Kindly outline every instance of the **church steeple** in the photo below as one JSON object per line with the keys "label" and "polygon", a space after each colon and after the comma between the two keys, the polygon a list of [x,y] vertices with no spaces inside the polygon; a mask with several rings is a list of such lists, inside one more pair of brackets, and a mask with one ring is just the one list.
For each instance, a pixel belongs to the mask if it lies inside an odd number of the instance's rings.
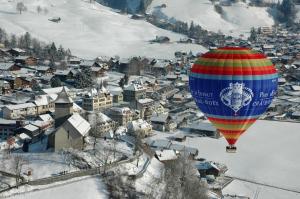
{"label": "church steeple", "polygon": [[56,100],[55,101],[55,127],[58,127],[64,123],[73,113],[73,101],[72,99],[67,92],[65,87],[63,87],[61,92],[58,95]]}

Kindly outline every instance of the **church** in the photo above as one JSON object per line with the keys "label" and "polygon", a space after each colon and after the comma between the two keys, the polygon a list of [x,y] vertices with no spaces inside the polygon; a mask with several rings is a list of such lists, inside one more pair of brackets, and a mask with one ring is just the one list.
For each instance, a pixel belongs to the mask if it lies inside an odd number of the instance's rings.
{"label": "church", "polygon": [[78,113],[74,113],[73,108],[73,102],[72,98],[67,94],[64,86],[62,90],[58,95],[57,99],[55,101],[55,131],[49,135],[48,140],[48,148],[53,148],[55,152],[65,148],[71,148],[83,150],[84,146],[84,139],[88,134],[91,128],[90,124]]}

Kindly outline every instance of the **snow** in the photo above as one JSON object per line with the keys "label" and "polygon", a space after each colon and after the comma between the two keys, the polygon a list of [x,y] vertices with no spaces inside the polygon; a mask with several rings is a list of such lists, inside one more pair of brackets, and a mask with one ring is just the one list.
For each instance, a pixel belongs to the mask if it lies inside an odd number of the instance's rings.
{"label": "snow", "polygon": [[[300,191],[300,175],[299,170],[300,166],[300,162],[298,158],[298,153],[300,150],[299,139],[300,141],[300,123],[283,122],[275,121],[269,121],[259,120],[254,125],[249,128],[245,134],[241,136],[237,144],[237,153],[226,153],[225,150],[227,143],[224,138],[219,139],[215,139],[204,137],[187,137],[185,142],[178,143],[191,147],[194,147],[198,149],[199,153],[198,157],[205,158],[209,160],[223,163],[227,165],[229,169],[227,175],[241,178],[286,188]],[[152,139],[158,139],[167,138],[171,134],[159,133]],[[266,193],[265,197],[260,197],[266,199],[272,198],[273,194],[271,191]],[[297,197],[289,197],[293,199]]]}
{"label": "snow", "polygon": [[[113,56],[118,55],[122,57],[143,56],[161,58],[170,58],[174,57],[174,52],[181,50],[189,52],[191,50],[195,53],[207,50],[200,45],[175,43],[165,44],[151,44],[148,42],[158,36],[168,36],[172,42],[177,41],[184,36],[160,29],[142,20],[132,20],[129,16],[116,13],[110,9],[97,3],[91,4],[86,0],[22,0],[29,10],[21,14],[17,13],[15,8],[17,1],[0,0],[0,26],[10,33],[23,34],[28,31],[35,37],[45,42],[49,43],[53,41],[58,45],[59,44],[66,48],[70,48],[73,54],[85,58],[94,58],[100,56]],[[38,5],[49,10],[48,14],[41,13],[39,15],[36,10]],[[62,20],[58,23],[54,23],[48,20],[48,19],[54,16],[59,16]]]}
{"label": "snow", "polygon": [[[83,199],[81,198],[89,199],[93,199],[95,198],[100,199],[104,199],[108,198],[108,194],[106,190],[105,186],[102,181],[99,177],[88,177],[86,178],[78,178],[68,181],[61,183],[55,183],[50,185],[44,186],[38,186],[38,189],[36,186],[32,187],[22,187],[18,190],[20,193],[9,198],[13,199],[41,199],[39,198],[48,199]],[[26,193],[21,193],[23,188]],[[29,192],[25,189],[33,190]]]}
{"label": "snow", "polygon": [[242,196],[247,196],[251,198],[255,198],[255,194],[258,193],[258,197],[256,198],[269,199],[295,199],[299,198],[300,195],[295,193],[276,189],[259,185],[253,184],[254,183],[245,182],[237,180],[232,181],[228,186],[223,189],[223,194],[237,195]]}
{"label": "snow", "polygon": [[67,121],[83,136],[84,136],[88,133],[91,128],[90,124],[82,117],[77,113],[73,114]]}
{"label": "snow", "polygon": [[[223,16],[216,12],[212,3],[208,0],[154,0],[147,11],[169,19],[173,18],[190,23],[192,20],[196,24],[198,24],[205,29],[216,32],[220,31],[226,34],[237,36],[244,34],[250,31],[251,27],[268,26],[272,26],[274,22],[271,16],[267,13],[267,8],[261,7],[250,7],[245,3],[240,2],[236,3],[231,6],[222,6],[224,12]],[[164,3],[166,4],[166,8],[160,8],[158,7]]]}
{"label": "snow", "polygon": [[164,169],[164,165],[160,161],[155,158],[151,158],[150,163],[147,168],[145,172],[142,177],[137,179],[135,185],[137,191],[142,191],[147,193],[148,192],[150,187],[152,187],[154,183],[157,184],[155,181],[161,178],[163,173],[162,173]]}

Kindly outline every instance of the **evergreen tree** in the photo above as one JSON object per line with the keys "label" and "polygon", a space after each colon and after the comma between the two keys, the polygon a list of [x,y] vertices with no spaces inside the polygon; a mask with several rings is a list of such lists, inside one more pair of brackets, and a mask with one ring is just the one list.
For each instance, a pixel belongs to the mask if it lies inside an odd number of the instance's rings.
{"label": "evergreen tree", "polygon": [[17,47],[17,38],[15,34],[12,34],[11,37],[10,43],[10,47],[14,48]]}
{"label": "evergreen tree", "polygon": [[24,45],[26,49],[29,49],[31,46],[31,36],[27,31],[24,36]]}
{"label": "evergreen tree", "polygon": [[249,40],[252,41],[256,41],[257,37],[257,33],[255,29],[253,28],[255,27],[252,27],[250,33],[250,35]]}
{"label": "evergreen tree", "polygon": [[58,87],[62,86],[62,84],[61,80],[57,77],[53,77],[50,82],[52,88],[53,87]]}
{"label": "evergreen tree", "polygon": [[295,18],[297,11],[294,4],[293,0],[284,0],[280,3],[282,4],[278,3],[277,8],[278,12],[277,15],[278,15],[277,17],[280,22],[283,22],[292,23]]}

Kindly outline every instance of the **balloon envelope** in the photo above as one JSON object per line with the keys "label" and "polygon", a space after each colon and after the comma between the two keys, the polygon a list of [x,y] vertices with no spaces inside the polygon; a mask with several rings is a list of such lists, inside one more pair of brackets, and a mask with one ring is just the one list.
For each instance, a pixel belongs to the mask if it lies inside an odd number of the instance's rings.
{"label": "balloon envelope", "polygon": [[198,107],[212,123],[224,136],[230,145],[234,145],[240,135],[248,129],[266,110],[271,103],[277,89],[277,73],[275,68],[271,61],[264,55],[256,51],[247,48],[231,47],[225,47],[209,51],[201,56],[193,65],[191,69],[189,79],[190,91]]}

